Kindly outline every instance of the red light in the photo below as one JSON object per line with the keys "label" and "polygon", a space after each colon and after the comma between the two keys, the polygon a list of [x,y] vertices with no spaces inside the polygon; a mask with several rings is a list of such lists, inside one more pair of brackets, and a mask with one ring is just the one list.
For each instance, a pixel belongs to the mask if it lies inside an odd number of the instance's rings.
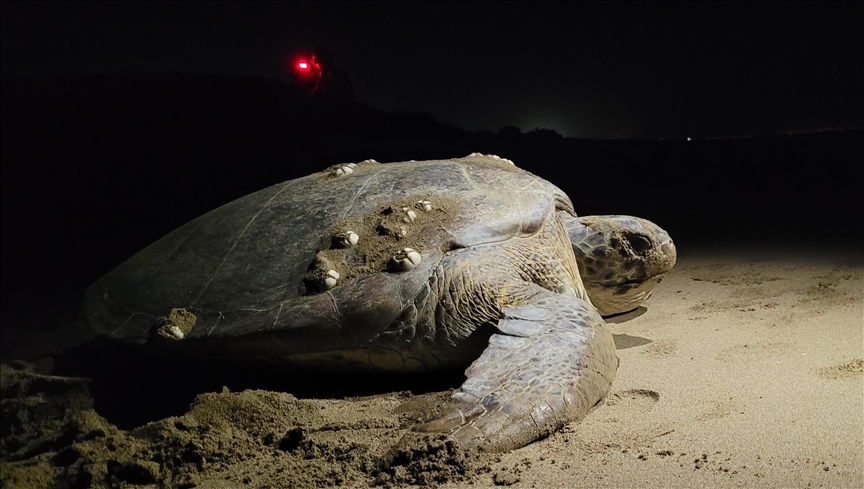
{"label": "red light", "polygon": [[305,61],[299,61],[297,64],[297,68],[302,71],[306,71],[310,69],[310,65]]}

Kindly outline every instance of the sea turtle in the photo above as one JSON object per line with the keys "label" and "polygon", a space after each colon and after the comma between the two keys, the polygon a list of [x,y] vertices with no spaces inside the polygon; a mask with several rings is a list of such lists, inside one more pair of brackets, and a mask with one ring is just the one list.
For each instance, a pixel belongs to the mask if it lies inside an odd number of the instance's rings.
{"label": "sea turtle", "polygon": [[86,322],[97,334],[125,342],[142,343],[166,355],[208,355],[334,370],[421,371],[468,366],[465,381],[441,416],[416,427],[418,431],[447,433],[461,444],[499,451],[523,446],[586,414],[607,394],[618,365],[613,339],[601,316],[635,309],[676,262],[676,250],[667,233],[647,220],[623,216],[577,218],[567,195],[556,186],[499,157],[474,153],[465,158],[380,164],[374,160],[339,165],[247,195],[187,223],[124,262],[88,288],[83,307]]}

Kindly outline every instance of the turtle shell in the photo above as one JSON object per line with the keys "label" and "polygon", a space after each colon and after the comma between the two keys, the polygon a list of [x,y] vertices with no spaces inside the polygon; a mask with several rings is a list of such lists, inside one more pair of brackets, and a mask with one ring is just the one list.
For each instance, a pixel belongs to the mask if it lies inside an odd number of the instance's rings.
{"label": "turtle shell", "polygon": [[[371,160],[354,165],[338,165],[328,170],[266,188],[233,201],[183,225],[118,266],[87,289],[83,309],[87,324],[100,335],[126,342],[146,343],[166,335],[177,345],[229,343],[233,351],[256,357],[326,351],[355,346],[383,331],[419,293],[445,254],[469,247],[481,246],[535,233],[556,208],[572,212],[572,205],[562,190],[500,158],[475,154],[461,159],[380,164]],[[390,258],[406,248],[413,248],[422,260],[407,272]],[[357,236],[356,244],[346,238],[348,231]]]}

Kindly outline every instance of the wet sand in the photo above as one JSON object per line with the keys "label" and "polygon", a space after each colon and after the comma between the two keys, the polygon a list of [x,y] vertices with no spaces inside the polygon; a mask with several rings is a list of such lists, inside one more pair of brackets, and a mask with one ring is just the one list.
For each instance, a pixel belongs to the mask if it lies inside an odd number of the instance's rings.
{"label": "wet sand", "polygon": [[[864,488],[864,255],[860,250],[779,251],[772,247],[695,251],[679,245],[680,262],[643,309],[608,321],[617,342],[620,367],[608,399],[582,422],[570,424],[547,438],[506,454],[466,453],[444,440],[413,438],[407,428],[433,411],[446,392],[417,395],[395,392],[350,399],[299,399],[285,392],[258,390],[210,392],[200,396],[184,415],[155,421],[142,427],[120,430],[101,417],[98,398],[95,412],[79,382],[22,380],[22,372],[4,368],[4,418],[16,413],[17,436],[4,436],[3,487],[45,487],[53,481],[73,481],[76,487],[106,487],[123,483],[147,486],[215,488],[248,487],[404,486],[417,483],[452,488],[509,486],[518,487],[807,487]],[[52,403],[55,407],[52,424],[24,416]],[[22,350],[33,356],[35,335]]]}

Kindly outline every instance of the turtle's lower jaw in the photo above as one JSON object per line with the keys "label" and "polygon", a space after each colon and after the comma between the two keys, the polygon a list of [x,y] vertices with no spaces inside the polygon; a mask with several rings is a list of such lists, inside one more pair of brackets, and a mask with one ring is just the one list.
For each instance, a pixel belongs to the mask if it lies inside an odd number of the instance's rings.
{"label": "turtle's lower jaw", "polygon": [[601,316],[606,317],[631,311],[639,307],[650,297],[655,286],[661,282],[666,275],[665,273],[647,280],[638,282],[628,282],[617,284],[609,284],[594,282],[584,282],[585,289]]}
{"label": "turtle's lower jaw", "polygon": [[585,216],[566,220],[568,232],[581,277],[591,301],[604,317],[630,311],[640,306],[650,295],[653,289],[674,266],[677,260],[677,251],[669,234],[651,221],[633,216],[611,215],[607,216]]}

